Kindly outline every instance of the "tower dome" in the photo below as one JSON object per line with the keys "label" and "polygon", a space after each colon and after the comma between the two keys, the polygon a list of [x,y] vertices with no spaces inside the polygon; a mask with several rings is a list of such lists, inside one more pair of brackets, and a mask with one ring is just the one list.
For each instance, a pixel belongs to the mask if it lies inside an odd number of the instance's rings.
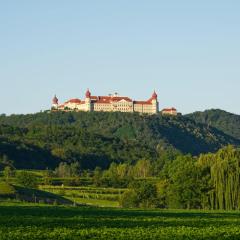
{"label": "tower dome", "polygon": [[58,98],[55,96],[57,95],[55,95],[52,101],[53,104],[56,105],[58,104]]}
{"label": "tower dome", "polygon": [[155,89],[152,95],[152,99],[157,99],[157,92],[156,94]]}
{"label": "tower dome", "polygon": [[91,97],[91,93],[88,88],[85,95],[87,97],[85,98],[90,98]]}

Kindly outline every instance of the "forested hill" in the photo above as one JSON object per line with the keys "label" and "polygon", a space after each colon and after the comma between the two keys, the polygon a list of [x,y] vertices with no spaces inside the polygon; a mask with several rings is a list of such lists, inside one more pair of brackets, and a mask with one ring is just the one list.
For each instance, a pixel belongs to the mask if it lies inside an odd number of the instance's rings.
{"label": "forested hill", "polygon": [[240,115],[233,114],[222,110],[217,109],[213,109],[211,110],[207,110],[203,112],[196,112],[185,116],[199,123],[205,124],[214,127],[228,135],[240,140]]}
{"label": "forested hill", "polygon": [[87,168],[94,169],[97,165],[103,168],[108,166],[111,161],[134,163],[140,159],[158,160],[166,152],[175,152],[190,153],[194,155],[207,152],[213,152],[222,147],[229,144],[239,145],[240,141],[218,130],[196,122],[188,118],[181,116],[175,117],[159,116],[142,116],[138,114],[126,113],[110,113],[98,112],[87,113],[83,112],[75,113],[53,112],[55,113],[45,112],[34,114],[22,115],[0,116],[0,159],[4,154],[9,159],[13,161],[15,167],[20,168],[53,168],[61,161],[73,162],[78,161],[83,168]]}

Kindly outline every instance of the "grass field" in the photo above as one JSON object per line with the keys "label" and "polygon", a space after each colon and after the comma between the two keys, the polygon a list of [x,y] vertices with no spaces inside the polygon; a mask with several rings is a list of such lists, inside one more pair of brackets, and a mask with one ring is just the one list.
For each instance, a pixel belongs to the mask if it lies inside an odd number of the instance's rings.
{"label": "grass field", "polygon": [[240,239],[240,212],[214,212],[192,211],[172,211],[150,210],[128,210],[113,208],[75,207],[46,206],[29,204],[28,206],[24,205],[5,204],[0,205],[0,239],[59,239],[139,239],[180,239],[184,240],[189,239],[209,239],[214,240],[229,239]]}
{"label": "grass field", "polygon": [[127,189],[113,188],[106,188],[90,186],[73,187],[67,186],[63,187],[59,186],[40,186],[39,188],[42,190],[61,196],[74,202],[78,204],[84,204],[102,207],[119,207],[119,199],[121,195]]}

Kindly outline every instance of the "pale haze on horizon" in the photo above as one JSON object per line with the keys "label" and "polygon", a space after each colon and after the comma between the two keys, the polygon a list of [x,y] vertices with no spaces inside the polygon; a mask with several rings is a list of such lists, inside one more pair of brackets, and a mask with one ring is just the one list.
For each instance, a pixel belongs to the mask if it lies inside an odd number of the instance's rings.
{"label": "pale haze on horizon", "polygon": [[163,1],[151,0],[147,1],[139,0],[125,1],[95,0],[91,1],[71,0],[67,1],[47,0],[35,1],[25,0],[19,1],[0,1],[0,82],[1,86],[0,103],[0,113],[33,113],[50,108],[53,95],[57,94],[59,101],[63,102],[71,98],[84,98],[85,91],[88,87],[93,95],[106,95],[114,92],[139,100],[145,100],[150,97],[154,89],[157,90],[160,109],[167,107],[176,107],[180,112],[185,113],[214,108],[218,108],[235,113],[240,114],[240,14],[240,1],[206,0],[198,1],[182,0]]}

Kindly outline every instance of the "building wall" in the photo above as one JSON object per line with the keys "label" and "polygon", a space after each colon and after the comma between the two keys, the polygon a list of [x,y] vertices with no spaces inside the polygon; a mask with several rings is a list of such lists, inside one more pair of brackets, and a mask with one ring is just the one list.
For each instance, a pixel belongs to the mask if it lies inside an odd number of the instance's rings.
{"label": "building wall", "polygon": [[92,103],[93,108],[92,106],[93,111],[104,111],[108,112],[113,111],[112,106],[111,104],[105,103]]}
{"label": "building wall", "polygon": [[161,113],[164,115],[172,115],[176,116],[177,115],[177,111],[172,110],[170,111],[164,111],[164,109]]}
{"label": "building wall", "polygon": [[59,108],[59,110],[63,110],[67,107],[69,109],[79,111],[94,111],[101,112],[99,111],[108,112],[112,112],[116,111],[121,112],[136,112],[150,114],[154,114],[158,113],[158,104],[157,100],[152,100],[152,103],[146,103],[148,104],[141,103],[137,103],[125,101],[111,102],[112,103],[107,102],[99,103],[100,102],[95,102],[90,99],[86,98],[84,103],[78,104],[80,103],[75,103],[69,102],[65,103],[63,108]]}

